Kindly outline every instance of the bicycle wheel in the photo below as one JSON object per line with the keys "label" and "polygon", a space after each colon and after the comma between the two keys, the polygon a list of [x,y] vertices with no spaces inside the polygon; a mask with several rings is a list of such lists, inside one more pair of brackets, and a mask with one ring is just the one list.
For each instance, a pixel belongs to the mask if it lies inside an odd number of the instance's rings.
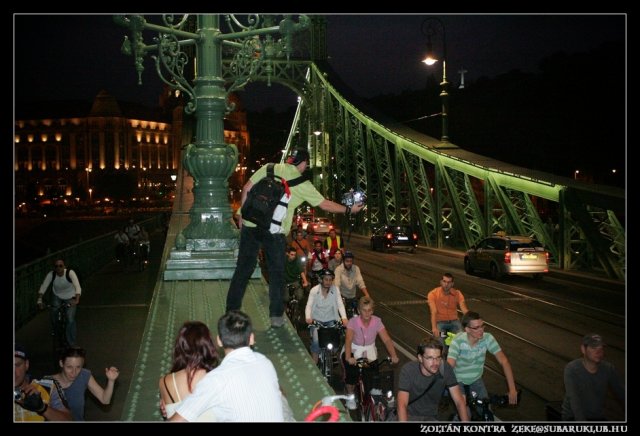
{"label": "bicycle wheel", "polygon": [[375,421],[374,412],[374,405],[370,397],[365,397],[365,399],[361,405],[360,410],[360,416],[362,422],[371,422]]}
{"label": "bicycle wheel", "polygon": [[333,358],[332,354],[329,350],[325,349],[323,351],[324,358],[323,361],[323,372],[324,376],[327,381],[327,382],[330,386],[332,381],[332,376]]}

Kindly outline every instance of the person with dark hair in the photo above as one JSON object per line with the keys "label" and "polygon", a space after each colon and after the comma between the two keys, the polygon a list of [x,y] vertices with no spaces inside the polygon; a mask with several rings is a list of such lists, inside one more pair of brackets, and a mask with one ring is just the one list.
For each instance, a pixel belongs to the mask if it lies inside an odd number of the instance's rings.
{"label": "person with dark hair", "polygon": [[460,421],[469,421],[469,416],[462,391],[451,367],[442,357],[443,346],[437,339],[429,337],[423,340],[417,347],[417,361],[408,362],[402,367],[399,378],[399,385],[397,397],[397,412],[399,421],[437,421],[438,406],[444,390],[447,389],[456,407]]}
{"label": "person with dark hair", "polygon": [[566,365],[564,371],[565,396],[562,406],[562,420],[567,421],[602,421],[607,420],[605,414],[605,404],[607,397],[607,393],[610,387],[619,403],[624,407],[625,395],[625,388],[613,365],[609,362],[604,360],[605,341],[601,335],[591,332],[583,337],[581,345],[582,358],[575,359]]}
{"label": "person with dark hair", "polygon": [[431,326],[434,337],[439,338],[443,344],[446,337],[446,333],[451,332],[456,334],[462,330],[462,326],[459,320],[457,310],[459,306],[464,316],[468,309],[465,302],[464,296],[461,291],[454,288],[454,276],[449,272],[444,273],[440,282],[440,286],[433,289],[428,293],[427,298],[431,319]]}
{"label": "person with dark hair", "polygon": [[343,255],[343,262],[335,268],[335,284],[339,289],[341,294],[345,300],[345,305],[348,307],[357,307],[359,297],[357,292],[358,288],[364,297],[370,297],[360,269],[357,265],[354,265],[354,256],[353,252],[346,250]]}
{"label": "person with dark hair", "polygon": [[50,317],[51,329],[53,332],[56,321],[56,314],[62,305],[68,305],[66,310],[67,322],[65,335],[68,345],[75,345],[77,333],[76,322],[76,311],[80,301],[82,290],[76,273],[72,270],[67,271],[64,260],[58,258],[54,263],[54,271],[47,273],[38,291],[37,307],[41,309],[44,308],[43,296],[51,285]]}
{"label": "person with dark hair", "polygon": [[289,303],[290,297],[287,286],[292,285],[294,289],[294,293],[297,300],[301,301],[304,296],[304,292],[303,288],[307,288],[308,284],[305,271],[303,264],[298,256],[295,247],[289,246],[286,251],[285,270],[285,286],[283,289],[283,299],[285,303]]}
{"label": "person with dark hair", "polygon": [[241,311],[234,310],[228,312],[218,320],[218,329],[217,344],[224,348],[225,356],[220,365],[205,375],[195,387],[193,393],[184,399],[169,421],[195,421],[204,413],[210,409],[218,421],[239,422],[280,422],[284,420],[282,395],[279,387],[277,374],[273,365],[265,356],[252,350],[255,339],[250,318]]}
{"label": "person with dark hair", "polygon": [[492,334],[485,331],[485,324],[478,312],[468,311],[461,319],[464,332],[457,335],[451,342],[448,353],[447,361],[454,369],[455,374],[465,393],[475,391],[480,399],[489,398],[488,392],[482,379],[487,350],[493,354],[502,367],[508,388],[509,405],[516,405],[518,401],[518,393],[516,387],[512,368],[506,355]]}
{"label": "person with dark hair", "polygon": [[[166,417],[171,417],[185,398],[192,394],[194,388],[207,373],[219,365],[220,361],[217,350],[209,329],[206,324],[199,321],[186,321],[180,329],[174,346],[171,372],[160,378],[159,386],[161,401],[161,409],[166,410]],[[215,421],[215,416],[210,410],[202,414],[196,421],[204,421],[208,422]]]}
{"label": "person with dark hair", "polygon": [[[284,304],[282,296],[282,290],[284,286],[284,258],[281,254],[285,251],[286,243],[286,232],[290,229],[295,209],[305,201],[314,207],[318,206],[326,212],[350,214],[359,212],[365,205],[359,204],[351,206],[345,206],[324,198],[317,190],[309,180],[305,181],[289,188],[289,200],[285,215],[277,233],[271,233],[271,229],[264,229],[251,222],[243,220],[238,210],[238,224],[240,228],[240,242],[238,258],[236,268],[229,287],[226,304],[227,311],[240,309],[248,282],[256,267],[258,252],[261,246],[265,253],[269,278],[269,313],[272,327],[277,328],[284,326]],[[305,147],[294,150],[285,163],[275,164],[274,169],[275,176],[280,177],[285,180],[292,180],[301,176],[309,165],[310,155]],[[248,193],[255,184],[267,175],[267,165],[263,165],[244,185],[241,196],[241,204],[245,203]]]}
{"label": "person with dark hair", "polygon": [[[371,361],[376,361],[377,357],[376,338],[379,337],[385,346],[393,364],[397,364],[399,359],[395,350],[393,341],[388,332],[380,317],[373,315],[375,303],[370,297],[362,297],[359,301],[359,317],[353,317],[349,320],[346,328],[345,343],[345,351],[342,356],[345,370],[345,387],[348,395],[354,393],[355,385],[358,378],[358,368],[356,364],[358,358],[365,358]],[[352,410],[357,408],[356,404],[354,400],[346,400],[346,407]]]}
{"label": "person with dark hair", "polygon": [[60,386],[50,379],[30,380],[28,373],[30,364],[28,353],[23,346],[16,344],[14,348],[14,421],[19,422],[25,421],[32,422],[55,421],[72,421],[72,415],[66,403],[66,399]]}
{"label": "person with dark hair", "polygon": [[119,375],[119,371],[116,367],[112,366],[105,368],[105,374],[107,378],[107,383],[104,388],[99,385],[89,370],[84,367],[86,353],[84,349],[79,347],[68,347],[62,353],[59,363],[61,371],[52,377],[59,383],[63,390],[72,413],[74,421],[84,421],[85,393],[87,389],[103,404],[106,405],[110,403],[113,393],[115,382]]}

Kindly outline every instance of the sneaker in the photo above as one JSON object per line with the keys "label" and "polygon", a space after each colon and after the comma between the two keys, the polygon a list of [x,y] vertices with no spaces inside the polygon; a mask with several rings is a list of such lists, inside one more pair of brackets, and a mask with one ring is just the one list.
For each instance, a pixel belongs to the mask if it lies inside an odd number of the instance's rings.
{"label": "sneaker", "polygon": [[355,410],[357,409],[357,405],[355,400],[353,399],[348,399],[350,400],[346,400],[345,406],[346,404],[347,409],[351,410]]}
{"label": "sneaker", "polygon": [[283,326],[285,322],[283,316],[279,316],[281,317],[271,317],[270,319],[272,328],[279,328]]}

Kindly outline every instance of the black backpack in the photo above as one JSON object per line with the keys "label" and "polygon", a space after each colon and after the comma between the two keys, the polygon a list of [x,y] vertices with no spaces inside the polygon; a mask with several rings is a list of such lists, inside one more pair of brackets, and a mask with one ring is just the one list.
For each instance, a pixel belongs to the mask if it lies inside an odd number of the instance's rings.
{"label": "black backpack", "polygon": [[[47,305],[50,305],[53,292],[53,282],[55,279],[56,273],[54,269],[51,272],[52,278],[51,276],[51,281],[44,294],[42,297],[43,302]],[[66,279],[69,283],[73,283],[69,275],[69,274],[72,269],[68,267],[66,267],[65,275]],[[72,270],[75,272],[79,282],[80,282],[80,276],[76,270]]]}
{"label": "black backpack", "polygon": [[267,175],[252,186],[251,190],[247,193],[247,197],[241,209],[242,219],[252,222],[257,226],[268,230],[271,225],[274,212],[285,193],[285,184],[292,187],[304,182],[307,179],[303,176],[287,181],[280,177],[275,175],[274,169],[275,163],[269,163],[267,166]]}
{"label": "black backpack", "polygon": [[[72,269],[68,267],[66,267],[65,275],[66,279],[69,283],[72,283],[72,281],[69,275],[70,271],[72,271]],[[77,279],[78,277],[78,282],[80,282],[80,276],[76,270],[74,268],[73,271],[75,272]],[[51,271],[52,275],[52,282],[55,278],[55,270]]]}

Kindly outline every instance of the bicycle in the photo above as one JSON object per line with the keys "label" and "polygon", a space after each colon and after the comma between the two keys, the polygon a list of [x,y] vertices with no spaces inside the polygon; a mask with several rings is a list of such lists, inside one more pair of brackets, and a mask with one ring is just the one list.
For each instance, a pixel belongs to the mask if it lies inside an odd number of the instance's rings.
{"label": "bicycle", "polygon": [[300,303],[296,295],[296,290],[301,289],[300,284],[296,283],[291,283],[286,285],[286,291],[289,297],[289,300],[285,308],[285,312],[295,329],[298,330],[304,325],[304,315],[302,311],[299,307]]}
{"label": "bicycle", "polygon": [[[465,393],[468,409],[469,407],[471,421],[490,422],[495,421],[495,416],[491,407],[492,406],[504,407],[509,406],[509,399],[508,394],[500,395],[492,394],[487,398],[479,398],[478,393],[465,388]],[[517,402],[516,406],[520,404],[522,389],[517,389]],[[458,415],[454,414],[454,418]]]}
{"label": "bicycle", "polygon": [[71,303],[63,303],[58,306],[53,306],[49,303],[46,307],[50,310],[54,310],[51,334],[52,340],[52,353],[54,361],[54,365],[57,369],[58,357],[61,351],[65,349],[70,345],[67,340],[66,332],[67,326],[67,310],[71,307]]}
{"label": "bicycle", "polygon": [[331,383],[333,376],[334,357],[337,357],[337,352],[340,348],[344,328],[339,321],[333,321],[326,325],[313,319],[313,321],[309,326],[310,329],[314,327],[317,328],[320,351],[318,358],[318,366],[329,385]]}
{"label": "bicycle", "polygon": [[377,387],[372,387],[369,391],[365,385],[364,369],[370,368],[377,373],[381,365],[387,364],[391,364],[391,359],[389,356],[381,361],[370,361],[366,358],[362,358],[356,359],[356,365],[359,370],[358,380],[356,382],[355,390],[358,400],[358,408],[360,415],[360,420],[365,422],[370,421],[386,421],[388,409],[395,407],[395,398],[391,389],[384,393]]}
{"label": "bicycle", "polygon": [[334,422],[338,420],[340,411],[332,403],[337,400],[343,399],[347,401],[354,399],[354,393],[349,395],[337,395],[324,397],[313,406],[309,414],[305,417],[304,422],[310,422],[314,421],[320,416],[328,414],[331,416],[325,421]]}
{"label": "bicycle", "polygon": [[347,315],[347,319],[350,319],[355,316],[359,316],[358,302],[358,298],[350,298],[342,297],[345,308],[346,313]]}

